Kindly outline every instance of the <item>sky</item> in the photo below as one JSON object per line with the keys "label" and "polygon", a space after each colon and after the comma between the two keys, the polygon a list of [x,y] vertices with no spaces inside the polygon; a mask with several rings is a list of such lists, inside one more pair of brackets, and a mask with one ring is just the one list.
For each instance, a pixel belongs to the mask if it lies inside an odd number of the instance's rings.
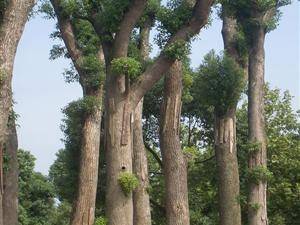
{"label": "sky", "polygon": [[[18,47],[15,63],[13,81],[14,100],[16,101],[15,110],[19,116],[17,123],[18,129],[19,148],[29,150],[36,158],[36,170],[44,174],[48,174],[48,169],[55,159],[55,153],[60,149],[64,147],[62,142],[63,134],[60,129],[61,122],[63,115],[61,111],[68,103],[81,97],[82,93],[80,86],[77,84],[69,84],[65,82],[62,74],[66,68],[68,68],[70,63],[68,59],[49,60],[49,51],[55,42],[48,37],[55,27],[55,21],[43,19],[42,17],[36,16],[27,23]],[[294,97],[293,102],[293,109],[300,109],[300,70],[299,66],[300,52],[299,40],[300,22],[300,3],[294,0],[292,5],[287,6],[282,9],[283,14],[278,28],[267,35],[265,44],[266,60],[266,81],[270,83],[271,87],[277,87],[283,90],[289,90]],[[213,49],[218,52],[222,50],[223,46],[221,32],[221,21],[215,18],[211,26],[200,33],[199,38],[192,43],[191,61],[193,68],[197,68],[201,63],[203,56]],[[157,47],[154,46],[152,55],[157,54]]]}

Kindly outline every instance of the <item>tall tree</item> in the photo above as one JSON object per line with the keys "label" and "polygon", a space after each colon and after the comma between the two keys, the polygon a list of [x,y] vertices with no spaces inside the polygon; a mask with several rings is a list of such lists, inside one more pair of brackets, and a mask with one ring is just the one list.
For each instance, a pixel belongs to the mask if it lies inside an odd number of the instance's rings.
{"label": "tall tree", "polygon": [[[186,41],[189,41],[191,37],[198,33],[207,22],[213,0],[198,0],[192,9],[189,9],[183,20],[178,21],[176,31],[166,40],[164,49],[154,62],[141,71],[139,63],[128,56],[128,47],[131,35],[146,6],[147,0],[133,0],[131,1],[105,1],[101,2],[89,1],[65,1],[60,4],[66,6],[65,13],[73,18],[78,18],[90,22],[100,38],[103,49],[106,65],[107,76],[106,81],[105,98],[106,142],[107,177],[106,210],[110,225],[120,224],[131,225],[133,221],[132,185],[129,185],[130,189],[124,192],[124,184],[127,188],[127,183],[122,182],[125,174],[125,179],[134,183],[132,171],[131,115],[142,98],[145,94],[163,75],[169,68],[183,49]],[[132,179],[127,179],[130,175]]]}
{"label": "tall tree", "polygon": [[[291,2],[288,0],[278,0],[262,1],[257,0],[253,1],[229,1],[234,11],[236,17],[242,25],[246,34],[248,42],[249,59],[248,76],[248,104],[249,142],[252,146],[253,150],[249,156],[248,164],[250,174],[260,174],[261,178],[267,171],[267,144],[265,131],[264,108],[264,68],[265,58],[264,47],[265,37],[268,32],[276,28],[280,13],[278,8]],[[267,182],[263,179],[262,179],[249,182],[248,206],[249,204],[248,215],[249,225],[264,225],[268,224],[267,209]]]}
{"label": "tall tree", "polygon": [[8,133],[5,151],[5,155],[8,160],[7,160],[4,172],[4,195],[3,200],[4,224],[18,225],[18,178],[19,174],[17,153],[18,149],[18,142],[14,114],[15,113],[11,112],[8,125]]}
{"label": "tall tree", "polygon": [[101,123],[102,111],[103,83],[105,75],[104,68],[104,59],[102,50],[96,36],[91,28],[90,24],[78,19],[74,19],[66,13],[67,9],[63,5],[61,0],[51,0],[58,23],[59,32],[74,66],[78,75],[77,79],[81,85],[83,90],[83,99],[79,100],[78,104],[79,108],[76,110],[84,110],[83,117],[81,135],[82,133],[81,141],[80,162],[78,178],[78,183],[76,197],[73,204],[73,211],[71,221],[71,225],[90,225],[94,224],[96,198],[98,178],[98,173]]}
{"label": "tall tree", "polygon": [[5,1],[1,0],[0,3],[0,225],[4,224],[3,223],[3,203],[2,205],[3,197],[3,151],[7,136],[7,127],[10,110],[12,106],[12,96],[11,85],[13,68],[14,60],[18,44],[20,39],[26,22],[28,18],[29,13],[34,4],[34,0],[17,0]]}
{"label": "tall tree", "polygon": [[[143,136],[142,118],[143,108],[143,97],[138,104],[133,114],[134,119],[133,124],[133,172],[137,177],[139,181],[138,187],[134,190],[133,195],[133,225],[151,225],[151,213],[149,195],[148,191],[149,187],[148,166],[147,154],[144,143]],[[145,16],[144,23],[140,26],[139,41],[139,47],[142,63],[146,63],[149,61],[150,45],[150,31],[153,24],[153,12],[149,11]]]}
{"label": "tall tree", "polygon": [[[239,170],[238,166],[236,140],[236,116],[237,98],[236,101],[228,107],[227,111],[221,112],[215,111],[214,140],[214,145],[217,163],[218,179],[219,205],[220,225],[228,225],[232,224],[241,225],[241,208],[238,200],[240,194]],[[236,19],[230,16],[228,12],[226,12],[226,7],[223,7],[222,12],[222,16],[223,24],[222,31],[225,53],[229,57],[231,57],[244,72],[242,79],[246,79],[246,72],[248,68],[247,57],[245,50],[242,45],[243,32],[238,30],[238,25]],[[241,88],[239,86],[232,88]]]}
{"label": "tall tree", "polygon": [[165,77],[164,92],[164,98],[161,109],[160,134],[160,144],[163,162],[163,170],[165,178],[166,190],[166,202],[167,224],[170,225],[187,225],[190,223],[189,218],[188,192],[187,181],[187,163],[181,148],[180,135],[180,127],[181,109],[182,103],[181,99],[182,93],[182,64],[180,61],[176,61],[172,66]]}

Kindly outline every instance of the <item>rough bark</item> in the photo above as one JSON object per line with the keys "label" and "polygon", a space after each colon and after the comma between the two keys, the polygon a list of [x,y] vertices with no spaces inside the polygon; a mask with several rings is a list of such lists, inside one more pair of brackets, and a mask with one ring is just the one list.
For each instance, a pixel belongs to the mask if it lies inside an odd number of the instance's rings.
{"label": "rough bark", "polygon": [[[248,115],[249,137],[249,143],[259,143],[260,147],[258,151],[253,153],[249,156],[249,170],[259,167],[267,167],[267,160],[266,137],[265,132],[264,109],[264,57],[265,59],[264,49],[265,31],[263,27],[259,26],[253,29],[251,37],[251,42],[249,50],[249,75],[248,98]],[[267,206],[266,197],[267,183],[261,180],[258,184],[254,183],[249,183],[249,190],[248,201],[249,205],[248,214],[249,225],[268,225],[267,212]],[[254,205],[258,205],[259,209],[255,209]]]}
{"label": "rough bark", "polygon": [[4,190],[5,196],[4,194],[3,199],[4,225],[18,225],[18,173],[19,175],[18,166],[18,162],[17,155],[18,145],[17,134],[15,125],[14,121],[11,121],[9,127],[8,135],[7,139],[5,152],[7,155],[9,160],[8,161],[7,169],[4,173]]}
{"label": "rough bark", "polygon": [[[139,185],[133,193],[133,206],[134,210],[133,215],[133,225],[151,225],[151,213],[149,195],[147,190],[149,186],[148,171],[148,163],[146,150],[144,145],[142,124],[143,98],[137,106],[134,112],[133,117],[134,118],[133,123],[133,171],[137,177],[139,181]],[[149,56],[149,40],[151,25],[151,20],[148,19],[140,30],[140,48],[141,56],[144,61],[148,60]]]}
{"label": "rough bark", "polygon": [[219,214],[220,219],[219,225],[241,225],[241,211],[240,204],[238,200],[239,195],[240,191],[240,187],[238,165],[237,155],[236,140],[236,123],[235,110],[231,110],[225,116],[215,116],[215,125],[214,129],[215,137],[215,150],[217,165],[218,176]]}
{"label": "rough bark", "polygon": [[142,111],[143,101],[141,101],[136,108],[134,113],[133,132],[133,157],[134,155],[133,164],[133,170],[139,180],[139,185],[137,189],[133,193],[134,216],[133,223],[135,225],[151,225],[151,219],[150,204],[149,195],[147,190],[149,186],[148,171],[148,164],[146,151],[144,146],[142,126]]}
{"label": "rough bark", "polygon": [[[227,113],[220,115],[217,111],[215,114],[214,137],[216,159],[217,163],[218,178],[219,218],[219,225],[241,225],[241,208],[238,200],[240,193],[239,171],[238,164],[236,142],[236,104],[228,109]],[[242,61],[236,48],[237,45],[235,36],[237,33],[237,23],[235,19],[227,16],[225,11],[222,12],[223,22],[222,33],[224,45],[224,48],[227,54],[234,59],[239,66],[243,67],[247,64]]]}
{"label": "rough bark", "polygon": [[[63,40],[73,63],[79,75],[79,81],[82,87],[84,97],[94,97],[99,103],[99,105],[95,107],[93,111],[88,113],[84,119],[84,123],[82,131],[82,143],[80,155],[80,165],[78,179],[78,188],[76,197],[73,203],[73,208],[70,225],[94,225],[96,198],[97,191],[99,160],[100,141],[101,131],[102,105],[101,103],[103,98],[103,85],[96,87],[90,87],[86,81],[89,79],[89,74],[85,73],[80,62],[84,55],[82,51],[78,46],[71,19],[62,14],[62,9],[60,6],[60,0],[51,0],[54,9],[57,17],[59,29]],[[99,61],[103,62],[104,60],[102,49],[100,49],[98,55]]]}
{"label": "rough bark", "polygon": [[182,62],[176,61],[165,76],[164,93],[164,98],[161,109],[160,130],[160,146],[162,154],[163,166],[166,188],[166,203],[167,225],[189,225],[189,211],[188,198],[187,175],[187,164],[183,153],[181,147],[179,132],[180,128],[181,108],[182,103],[181,99],[182,89]]}
{"label": "rough bark", "polygon": [[[14,60],[18,44],[20,39],[26,22],[28,17],[29,12],[34,4],[34,0],[12,0],[8,2],[6,7],[2,13],[2,17],[0,19],[0,153],[1,157],[0,162],[0,170],[1,172],[0,177],[0,181],[3,181],[2,162],[3,149],[7,132],[7,128],[8,118],[12,101],[12,96],[11,85],[12,75]],[[3,208],[2,204],[3,198],[3,182],[0,182],[0,225],[4,224],[3,223]]]}
{"label": "rough bark", "polygon": [[[86,116],[82,132],[82,144],[80,156],[80,165],[78,187],[76,199],[73,204],[73,210],[71,222],[72,225],[93,225],[94,223],[96,198],[98,178],[99,151],[100,147],[100,131],[102,108],[103,107],[99,106]],[[101,101],[102,99],[102,86],[95,96]]]}
{"label": "rough bark", "polygon": [[[106,80],[106,127],[107,139],[106,143],[107,172],[107,190],[106,194],[107,212],[107,216],[109,220],[109,225],[132,225],[133,221],[133,207],[132,196],[127,197],[123,194],[118,181],[119,174],[124,171],[128,172],[132,172],[132,138],[131,117],[132,113],[144,95],[163,75],[163,73],[167,71],[174,61],[174,59],[170,59],[163,53],[158,58],[153,65],[149,67],[131,87],[125,85],[126,77],[119,74],[113,74],[109,65],[111,59],[122,57],[127,57],[128,43],[130,35],[145,6],[145,0],[136,5],[137,1],[133,1],[133,3],[124,17],[120,26],[119,32],[115,36],[111,55],[105,56],[108,68],[108,76]],[[206,24],[212,2],[212,0],[198,0],[193,11],[193,16],[170,40],[169,44],[179,40],[188,41],[192,35],[197,33]],[[101,28],[94,27],[98,34],[101,35]],[[104,51],[105,53],[110,51]]]}

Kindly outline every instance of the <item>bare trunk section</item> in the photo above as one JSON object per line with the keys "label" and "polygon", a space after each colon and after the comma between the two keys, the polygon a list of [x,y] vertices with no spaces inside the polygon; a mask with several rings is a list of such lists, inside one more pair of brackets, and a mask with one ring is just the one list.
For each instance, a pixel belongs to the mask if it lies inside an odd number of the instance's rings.
{"label": "bare trunk section", "polygon": [[3,17],[0,18],[0,158],[1,156],[0,163],[0,225],[3,225],[3,182],[3,166],[2,164],[3,160],[2,158],[4,145],[7,133],[7,129],[8,117],[10,112],[10,108],[12,103],[12,97],[11,84],[13,67],[16,50],[24,28],[25,24],[27,20],[28,14],[34,4],[34,0],[12,0],[7,3],[7,6],[3,13]]}
{"label": "bare trunk section", "polygon": [[[228,112],[223,115],[219,115],[217,111],[215,114],[214,137],[215,146],[214,146],[216,155],[218,178],[218,197],[220,225],[241,225],[241,208],[238,200],[240,193],[239,171],[238,164],[236,142],[236,105],[228,109]],[[235,35],[237,35],[237,23],[235,19],[227,16],[225,10],[222,13],[223,20],[222,35],[223,36],[224,48],[227,54],[235,60],[241,67],[246,67],[240,60],[239,54],[236,48],[237,44]]]}
{"label": "bare trunk section", "polygon": [[3,199],[4,225],[18,225],[18,173],[19,175],[18,166],[17,152],[18,148],[18,142],[16,129],[14,121],[11,121],[9,127],[9,128],[5,151],[9,159],[8,163],[8,167],[7,171],[4,171],[4,190],[5,196],[4,194]]}
{"label": "bare trunk section", "polygon": [[151,219],[150,204],[149,195],[147,191],[149,186],[148,171],[148,164],[146,151],[144,146],[142,126],[142,117],[143,101],[141,101],[136,108],[134,113],[133,132],[133,154],[134,158],[133,163],[133,170],[139,180],[139,184],[138,188],[134,191],[133,196],[134,214],[134,218],[133,225],[151,225]]}
{"label": "bare trunk section", "polygon": [[238,165],[237,155],[236,140],[236,125],[235,110],[229,112],[223,116],[215,116],[215,125],[214,129],[215,137],[215,150],[217,163],[218,179],[219,211],[220,221],[220,225],[241,225],[241,211],[240,204],[238,200],[239,195],[240,191],[240,187]]}
{"label": "bare trunk section", "polygon": [[[133,225],[151,225],[151,211],[150,204],[149,195],[147,190],[149,186],[148,171],[148,165],[147,154],[145,148],[143,137],[142,121],[143,103],[143,98],[137,106],[134,112],[133,131],[133,170],[135,174],[139,180],[139,185],[137,189],[133,193],[133,205],[134,209],[133,216]],[[149,40],[151,25],[151,21],[152,20],[148,19],[140,30],[140,50],[142,58],[145,62],[149,57]]]}
{"label": "bare trunk section", "polygon": [[[100,139],[102,106],[98,106],[90,113],[86,116],[82,132],[82,145],[80,157],[80,167],[79,176],[78,191],[76,199],[73,205],[73,210],[71,222],[72,225],[94,225],[96,196],[98,179],[98,169],[99,159]],[[103,92],[102,85],[100,89],[95,96],[101,103]]]}
{"label": "bare trunk section", "polygon": [[[259,143],[259,147],[258,151],[252,153],[249,157],[249,170],[251,170],[260,167],[267,167],[267,160],[266,137],[265,133],[264,110],[264,49],[265,31],[263,27],[258,27],[252,30],[252,37],[249,55],[249,76],[248,99],[248,115],[249,137],[249,143]],[[248,213],[249,225],[268,225],[267,212],[267,204],[266,199],[267,183],[260,180],[258,184],[254,183],[249,183],[249,193],[248,200],[249,206]],[[259,206],[258,210],[255,206]]]}
{"label": "bare trunk section", "polygon": [[165,77],[164,94],[164,98],[161,109],[160,134],[160,145],[162,153],[163,163],[163,168],[166,186],[166,202],[167,224],[170,225],[189,225],[189,211],[188,198],[187,175],[187,164],[181,148],[179,132],[180,128],[181,109],[182,81],[182,63],[176,60]]}
{"label": "bare trunk section", "polygon": [[[132,173],[132,161],[133,155],[132,151],[131,122],[131,110],[127,98],[121,94],[125,91],[123,85],[116,87],[112,84],[107,92],[106,113],[106,151],[107,173],[106,209],[106,213],[109,220],[108,225],[133,225],[133,202],[132,195],[127,196],[124,194],[118,181],[121,172],[127,172]],[[121,81],[124,77],[110,77],[114,75],[109,75],[109,79],[117,79],[121,82],[114,81],[113,84],[125,84]]]}

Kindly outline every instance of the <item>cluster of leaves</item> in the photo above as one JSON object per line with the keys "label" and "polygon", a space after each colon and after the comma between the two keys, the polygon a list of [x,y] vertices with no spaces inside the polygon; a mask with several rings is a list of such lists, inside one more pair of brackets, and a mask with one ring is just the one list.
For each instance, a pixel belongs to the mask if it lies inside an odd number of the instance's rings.
{"label": "cluster of leaves", "polygon": [[258,183],[262,182],[265,183],[270,181],[272,177],[272,173],[270,172],[266,166],[257,166],[248,170],[248,180],[252,183],[260,184]]}
{"label": "cluster of leaves", "polygon": [[255,27],[263,27],[267,33],[268,32],[273,30],[277,27],[281,14],[279,8],[286,5],[290,4],[292,0],[257,0],[253,1],[241,0],[221,0],[223,6],[232,13],[235,17],[239,19],[239,20],[243,26],[244,31],[251,36],[251,33]]}
{"label": "cluster of leaves", "polygon": [[120,57],[122,58],[117,58],[112,60],[111,65],[112,72],[118,75],[122,75],[123,74],[130,77],[132,79],[136,78],[141,72],[141,64],[133,58],[127,57]]}
{"label": "cluster of leaves", "polygon": [[108,223],[107,219],[103,217],[99,217],[95,219],[95,221],[94,225],[107,225]]}
{"label": "cluster of leaves", "polygon": [[54,201],[55,193],[53,185],[45,176],[40,173],[34,172],[34,163],[35,159],[28,151],[20,150],[18,151],[19,173],[19,223],[25,225],[38,225],[43,224],[48,225],[52,224],[51,222],[54,215]]}
{"label": "cluster of leaves", "polygon": [[159,21],[158,28],[159,33],[156,38],[157,44],[162,48],[172,34],[176,33],[179,29],[183,25],[189,21],[189,20],[192,16],[192,12],[193,4],[191,4],[191,1],[185,0],[170,0],[172,1],[168,1],[166,6],[162,6],[157,15],[157,20]]}
{"label": "cluster of leaves", "polygon": [[215,111],[219,115],[224,115],[230,107],[236,106],[243,90],[245,85],[244,78],[244,74],[242,69],[238,66],[234,60],[225,54],[221,56],[217,55],[212,51],[204,57],[204,60],[198,71],[197,77],[195,79],[198,89],[198,93],[200,97],[199,101],[209,106],[213,106]]}
{"label": "cluster of leaves", "polygon": [[188,54],[190,50],[188,45],[184,42],[186,41],[178,40],[167,46],[166,47],[164,50],[164,54],[169,58],[175,60],[180,60],[185,59]]}
{"label": "cluster of leaves", "polygon": [[124,195],[129,196],[132,192],[139,184],[139,182],[136,176],[133,174],[129,172],[121,172],[118,177],[118,181],[124,194]]}

